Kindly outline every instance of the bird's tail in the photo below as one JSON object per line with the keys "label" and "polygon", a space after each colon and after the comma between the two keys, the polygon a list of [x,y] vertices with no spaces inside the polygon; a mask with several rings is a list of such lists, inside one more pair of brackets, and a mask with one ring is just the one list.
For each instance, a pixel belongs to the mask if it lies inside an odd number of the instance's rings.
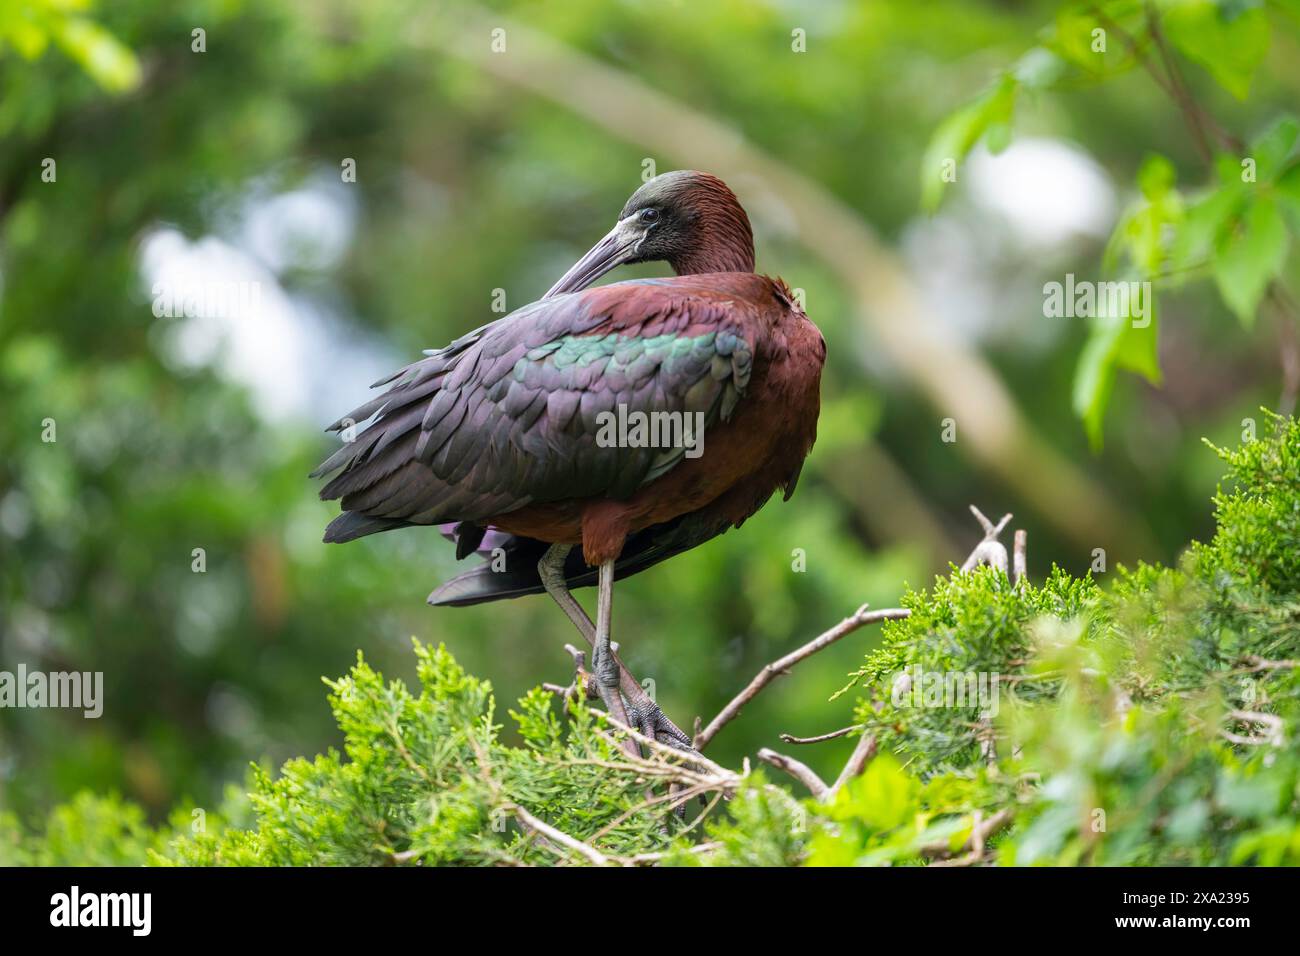
{"label": "bird's tail", "polygon": [[[486,560],[441,585],[428,596],[428,604],[436,606],[467,606],[545,592],[537,565],[549,547],[548,543],[491,530],[477,550]],[[647,529],[629,537],[615,566],[615,580],[625,578],[697,545],[727,530],[728,524],[702,523],[690,515]],[[597,584],[598,570],[586,564],[580,547],[574,547],[566,558],[565,577],[570,590]]]}
{"label": "bird's tail", "polygon": [[350,541],[367,535],[409,525],[409,523],[400,519],[374,517],[357,512],[344,512],[333,519],[326,528],[323,541],[327,543],[338,543]]}

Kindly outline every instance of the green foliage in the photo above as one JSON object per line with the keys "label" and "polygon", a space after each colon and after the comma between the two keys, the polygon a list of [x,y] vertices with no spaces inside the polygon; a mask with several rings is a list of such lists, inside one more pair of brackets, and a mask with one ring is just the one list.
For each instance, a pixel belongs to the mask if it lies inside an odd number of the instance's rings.
{"label": "green foliage", "polygon": [[968,767],[979,758],[979,719],[988,706],[970,698],[960,706],[936,706],[924,703],[936,677],[951,674],[984,675],[990,694],[1002,695],[1001,681],[1014,679],[1017,693],[1028,695],[1037,684],[1025,670],[1030,649],[1029,625],[1043,615],[1070,622],[1085,614],[1097,592],[1090,578],[1076,579],[1055,568],[1041,587],[1015,587],[1002,572],[986,567],[936,580],[931,593],[910,591],[901,604],[912,611],[910,618],[885,623],[883,647],[872,653],[854,679],[863,681],[873,692],[859,704],[855,719],[890,749],[909,756],[911,769],[927,773],[943,767]]}
{"label": "green foliage", "polygon": [[[277,776],[255,768],[246,804],[235,799],[197,830],[179,810],[169,828],[150,830],[138,809],[115,798],[78,797],[28,834],[11,815],[0,818],[0,863],[54,862],[255,865],[525,864],[590,862],[586,856],[521,824],[520,808],[617,863],[647,854],[667,865],[903,865],[956,856],[1012,864],[1100,865],[1300,863],[1300,667],[1300,422],[1270,415],[1270,436],[1221,453],[1230,471],[1215,500],[1218,530],[1210,542],[1191,546],[1178,570],[1145,565],[1122,571],[1108,590],[1055,568],[1042,585],[1014,584],[993,568],[953,573],[904,598],[912,616],[887,623],[883,643],[853,676],[865,691],[854,716],[881,752],[825,802],[797,799],[756,772],[740,779],[722,810],[678,818],[646,792],[645,766],[629,763],[599,718],[576,701],[561,715],[552,695],[535,689],[511,712],[520,743],[503,743],[489,685],[468,675],[444,649],[415,644],[420,693],[384,679],[362,659],[340,680],[327,682],[344,750],[287,762]],[[990,700],[949,699],[922,691],[926,675],[985,675],[998,690]]]}
{"label": "green foliage", "polygon": [[91,4],[83,2],[59,2],[55,0],[0,0],[0,55],[10,46],[28,61],[43,56],[52,41],[105,90],[121,93],[135,88],[140,82],[141,70],[135,55],[104,27],[82,15]]}
{"label": "green foliage", "polygon": [[156,857],[191,865],[334,865],[551,863],[570,860],[571,853],[522,831],[512,813],[516,805],[569,833],[599,834],[604,852],[647,852],[668,846],[662,813],[643,807],[644,797],[634,773],[612,769],[618,749],[583,706],[575,706],[562,727],[549,694],[537,690],[522,699],[512,715],[524,745],[507,747],[499,740],[490,685],[468,675],[444,649],[416,644],[420,695],[412,695],[401,682],[387,682],[360,658],[347,677],[329,683],[331,708],[344,736],[343,751],[287,762],[277,778],[257,770],[250,799],[257,823],[250,829],[227,828],[177,840],[171,854]]}
{"label": "green foliage", "polygon": [[[310,826],[332,826],[330,789],[360,801],[345,785],[350,760],[317,678],[344,672],[360,644],[372,668],[419,687],[406,635],[449,647],[469,672],[491,677],[500,700],[516,700],[540,679],[561,679],[571,627],[544,598],[433,612],[421,598],[456,566],[440,543],[415,529],[326,549],[319,531],[331,515],[304,477],[325,450],[318,429],[357,401],[371,379],[489,319],[487,290],[504,288],[511,308],[539,296],[604,227],[652,156],[660,169],[701,163],[689,150],[663,153],[431,48],[441,14],[422,0],[92,3],[0,0],[0,561],[0,666],[105,672],[105,711],[98,721],[59,711],[0,709],[0,845],[9,860],[144,862],[148,854],[253,862],[268,853],[250,791],[275,811],[274,772],[289,756],[342,748],[336,764],[292,766],[316,794]],[[956,145],[1004,146],[1011,130],[1079,144],[1108,176],[1128,179],[1157,147],[1177,172],[1169,187],[1186,212],[1163,247],[1160,331],[1167,384],[1161,395],[1111,382],[1108,453],[1090,464],[1098,483],[1123,491],[1126,519],[1157,537],[1150,555],[1173,554],[1203,515],[1215,477],[1198,436],[1235,434],[1241,414],[1277,396],[1276,358],[1262,328],[1248,340],[1207,291],[1214,259],[1244,239],[1250,198],[1269,195],[1292,230],[1300,226],[1300,169],[1280,115],[1296,102],[1296,17],[1274,17],[1268,59],[1249,76],[1250,100],[1240,105],[1190,54],[1182,55],[1194,94],[1251,143],[1258,183],[1241,183],[1241,155],[1206,177],[1178,118],[1122,40],[1094,53],[1086,4],[890,0],[830,6],[807,22],[808,53],[792,53],[788,9],[744,0],[678,5],[495,1],[485,5],[736,129],[747,142],[809,179],[893,246],[914,232],[921,145],[949,111],[992,90],[976,122],[951,128]],[[925,442],[934,410],[883,362],[852,306],[855,293],[803,247],[781,202],[737,180],[754,221],[760,267],[801,286],[829,345],[819,442],[792,503],[771,505],[736,532],[619,585],[617,624],[634,674],[655,678],[665,711],[682,721],[716,712],[743,678],[859,603],[894,604],[900,581],[923,581],[956,552],[946,517],[988,499],[1030,521],[1032,553],[1084,568],[1089,546],[1036,519],[1078,505],[1047,479],[1032,501],[960,462],[970,444]],[[310,318],[288,342],[257,341],[290,379],[330,358],[309,413],[275,417],[221,356],[181,360],[177,347],[210,325],[151,313],[145,254],[160,231],[182,251],[222,250],[262,264],[263,294]],[[1042,248],[1011,250],[1013,232],[987,215],[977,220],[979,244],[1008,253],[989,278],[1007,295],[1004,330],[971,329],[1026,421],[1068,456],[1085,451],[1067,400],[1082,326],[1048,324],[1009,298],[1017,277],[1034,286],[1049,263]],[[1143,569],[1106,591],[1143,597],[1120,604],[1196,683],[1201,650],[1176,624],[1185,613],[1206,616],[1204,650],[1229,671],[1238,641],[1264,654],[1288,633],[1290,605],[1235,583],[1230,562],[1221,592],[1190,570]],[[872,631],[823,651],[748,706],[709,751],[733,768],[780,730],[811,734],[851,720],[847,704],[824,704],[877,638]],[[733,798],[692,831],[770,860],[805,860],[825,820],[811,804],[799,832],[739,817],[748,805]],[[333,260],[276,209],[274,236],[248,214],[302,193],[352,218]],[[935,762],[921,790],[985,773],[968,746]],[[1004,807],[999,792],[925,805],[945,819]],[[523,724],[504,719],[492,760],[522,761]],[[565,748],[573,719],[540,705],[514,708],[534,728],[551,721]],[[359,342],[383,345],[386,368],[335,367]],[[832,823],[854,858],[894,838]],[[526,807],[611,848],[562,803]],[[843,742],[802,749],[801,757],[830,779]],[[774,822],[799,801],[746,780]],[[376,804],[413,843],[420,818],[397,801]],[[476,852],[454,826],[444,847],[428,836],[430,858]],[[1125,334],[1116,355],[1148,356],[1156,334]],[[864,264],[863,282],[897,282],[887,258]],[[1144,3],[1112,8],[1125,28],[1140,32]],[[360,176],[339,192],[339,159],[356,157]],[[1144,276],[1129,248],[1117,248],[1116,272]],[[252,759],[265,768],[221,801]],[[920,750],[900,754],[912,775],[926,762]],[[40,441],[45,419],[58,421],[58,442]],[[207,52],[191,50],[194,27],[207,29]],[[282,859],[307,853],[279,833]],[[806,572],[791,573],[793,548],[806,550]],[[44,159],[58,159],[58,181],[42,180]],[[197,548],[206,549],[206,573],[190,569]],[[690,862],[739,860],[721,850]],[[323,327],[344,337],[318,349]]]}
{"label": "green foliage", "polygon": [[[1142,63],[1171,98],[1167,109],[1181,111],[1208,160],[1213,134],[1221,151],[1213,157],[1214,182],[1193,198],[1176,189],[1176,166],[1164,156],[1147,156],[1137,175],[1138,195],[1114,227],[1101,267],[1108,279],[1172,287],[1206,275],[1211,275],[1224,304],[1247,329],[1252,326],[1270,286],[1282,276],[1290,249],[1290,231],[1300,231],[1296,187],[1300,180],[1300,161],[1292,156],[1298,128],[1294,117],[1279,115],[1265,132],[1243,147],[1202,108],[1176,61],[1177,53],[1207,69],[1220,86],[1244,101],[1269,48],[1274,25],[1262,5],[1225,0],[1171,0],[1156,5],[1113,0],[1102,3],[1068,4],[1034,47],[995,87],[948,117],[934,132],[922,166],[922,204],[934,210],[950,177],[939,177],[944,159],[961,161],[982,137],[994,153],[1009,141],[1011,116],[1017,88],[1028,87],[1065,93],[1113,80]],[[1118,370],[1134,371],[1156,385],[1160,383],[1155,296],[1146,293],[1142,310],[1093,315],[1074,378],[1073,406],[1095,450],[1101,446],[1104,420]],[[1289,232],[1286,209],[1293,218]]]}

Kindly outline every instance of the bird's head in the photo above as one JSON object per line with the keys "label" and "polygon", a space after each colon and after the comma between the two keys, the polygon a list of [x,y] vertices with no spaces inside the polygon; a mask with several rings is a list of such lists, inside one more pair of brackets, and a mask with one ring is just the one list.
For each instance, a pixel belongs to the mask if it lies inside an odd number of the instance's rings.
{"label": "bird's head", "polygon": [[643,184],[627,201],[614,228],[590,249],[548,292],[548,296],[581,290],[621,264],[655,261],[667,261],[678,275],[714,272],[753,272],[754,263],[753,239],[748,217],[732,191],[717,177],[697,171],[682,170],[665,173]]}

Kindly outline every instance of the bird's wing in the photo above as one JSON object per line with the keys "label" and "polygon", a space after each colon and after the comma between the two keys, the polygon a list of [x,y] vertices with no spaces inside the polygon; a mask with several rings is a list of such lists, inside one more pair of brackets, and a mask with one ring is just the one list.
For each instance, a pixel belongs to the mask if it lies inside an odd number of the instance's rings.
{"label": "bird's wing", "polygon": [[608,414],[661,412],[702,413],[705,429],[729,416],[746,389],[755,353],[755,332],[767,315],[747,297],[672,280],[642,280],[605,286],[537,302],[465,336],[395,374],[387,391],[330,427],[335,431],[377,415],[373,422],[319,467],[316,476],[343,469],[321,492],[322,499],[341,498],[345,511],[361,513],[337,530],[349,537],[403,524],[486,519],[534,503],[595,496],[624,497],[678,464],[685,447],[624,447],[608,443]]}

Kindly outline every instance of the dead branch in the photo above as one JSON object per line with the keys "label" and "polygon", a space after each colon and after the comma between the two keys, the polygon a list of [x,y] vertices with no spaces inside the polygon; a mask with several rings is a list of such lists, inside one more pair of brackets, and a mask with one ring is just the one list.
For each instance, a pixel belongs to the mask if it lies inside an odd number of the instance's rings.
{"label": "dead branch", "polygon": [[805,745],[819,743],[845,736],[862,728],[856,724],[841,729],[817,736],[802,738],[784,732],[778,736],[783,742],[798,745]]}
{"label": "dead branch", "polygon": [[778,676],[788,671],[791,667],[866,625],[886,620],[898,620],[910,616],[910,611],[899,608],[868,611],[868,605],[864,604],[851,616],[793,652],[763,667],[746,688],[724,707],[705,729],[696,735],[693,744],[696,751],[702,751],[723,727],[738,715],[744,706]]}
{"label": "dead branch", "polygon": [[848,783],[852,779],[860,775],[877,752],[877,738],[864,733],[831,789],[832,796]]}
{"label": "dead branch", "polygon": [[1016,585],[1021,586],[1026,582],[1027,564],[1027,532],[1023,529],[1016,529],[1014,536],[1013,559],[1013,580]]}
{"label": "dead branch", "polygon": [[1007,512],[995,526],[973,503],[969,508],[984,529],[984,537],[976,546],[961,567],[961,572],[968,572],[980,564],[987,564],[997,568],[1005,574],[1008,568],[1008,557],[1006,549],[999,541],[1000,534],[1012,518],[1012,514]]}
{"label": "dead branch", "polygon": [[1010,808],[1001,810],[985,821],[982,811],[976,810],[973,815],[972,833],[962,846],[970,848],[969,852],[959,857],[951,856],[951,852],[946,841],[937,842],[922,848],[922,855],[939,857],[928,865],[938,867],[953,867],[973,865],[988,860],[985,849],[987,839],[1013,819],[1013,812]]}
{"label": "dead branch", "polygon": [[1237,670],[1236,673],[1248,673],[1272,670],[1289,669],[1300,667],[1300,661],[1292,660],[1271,660],[1255,655],[1247,655],[1241,659],[1250,667]]}
{"label": "dead branch", "polygon": [[1283,741],[1284,722],[1278,715],[1254,711],[1230,710],[1227,715],[1231,720],[1264,728],[1263,733],[1246,736],[1223,730],[1219,731],[1221,736],[1233,743],[1249,746],[1269,745],[1280,746]]}
{"label": "dead branch", "polygon": [[[620,860],[626,865],[640,865],[656,863],[662,860],[669,855],[669,851],[658,851],[636,854]],[[689,848],[683,852],[691,854],[706,854],[721,848],[722,844],[718,842],[704,842]]]}
{"label": "dead branch", "polygon": [[816,799],[824,801],[830,793],[830,789],[817,773],[797,759],[784,755],[767,748],[761,748],[757,755],[759,759],[792,776],[805,785]]}
{"label": "dead branch", "polygon": [[580,854],[595,866],[610,866],[610,859],[593,847],[535,817],[522,807],[512,803],[508,808],[516,817],[522,825],[544,837],[548,843],[558,844]]}

